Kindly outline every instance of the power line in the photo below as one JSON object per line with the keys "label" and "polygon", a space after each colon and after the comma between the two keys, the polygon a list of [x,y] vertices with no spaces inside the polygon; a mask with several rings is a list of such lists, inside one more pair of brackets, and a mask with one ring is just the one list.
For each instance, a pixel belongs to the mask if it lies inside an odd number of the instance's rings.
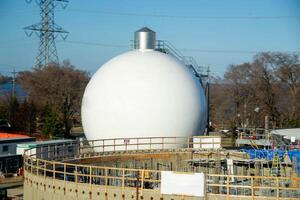
{"label": "power line", "polygon": [[181,51],[194,52],[211,53],[221,53],[238,54],[256,54],[262,52],[277,52],[294,53],[300,53],[300,51],[285,51],[275,50],[277,51],[271,50],[265,50],[257,51],[241,50],[217,50],[201,49],[180,49]]}
{"label": "power line", "polygon": [[[116,16],[127,16],[134,17],[138,16],[142,17],[163,18],[172,18],[187,19],[191,19],[216,20],[214,19],[221,20],[246,20],[253,19],[262,20],[267,19],[265,20],[272,19],[299,19],[300,15],[282,15],[274,16],[262,15],[254,16],[256,15],[234,16],[210,16],[188,15],[172,15],[162,14],[146,13],[124,12],[102,11],[104,10],[94,10],[74,9],[70,9],[67,11],[95,14],[100,14]],[[3,15],[19,14],[28,13],[32,14],[33,13],[38,10],[17,10],[11,11],[3,10],[1,11],[0,12],[0,16]],[[57,11],[62,11],[62,9],[57,9]]]}
{"label": "power line", "polygon": [[0,12],[0,16],[10,15],[23,14],[33,14],[37,11],[39,10],[12,10],[14,11],[10,10],[9,11],[7,10],[3,10],[1,11]]}
{"label": "power line", "polygon": [[[178,50],[187,52],[191,52],[210,53],[217,53],[242,54],[256,54],[262,52],[277,52],[296,53],[300,53],[300,51],[274,51],[268,50],[258,51],[240,50],[221,50],[203,49],[194,49],[178,48]],[[70,40],[59,40],[59,42],[62,42],[76,44],[85,45],[98,46],[112,48],[129,48],[129,45],[115,44],[101,43],[93,42],[89,42]]]}
{"label": "power line", "polygon": [[270,16],[242,16],[203,16],[175,15],[157,14],[145,13],[141,13],[121,12],[104,11],[98,10],[91,10],[73,9],[69,9],[69,11],[94,14],[100,14],[116,16],[126,16],[137,17],[135,16],[143,17],[164,18],[171,18],[186,19],[190,19],[211,20],[252,20],[256,20],[285,19],[299,19],[300,15],[290,15]]}
{"label": "power line", "polygon": [[75,44],[89,45],[96,46],[106,47],[121,48],[127,48],[131,47],[129,45],[113,44],[102,43],[90,42],[79,41],[71,40],[58,40],[58,42],[72,43]]}

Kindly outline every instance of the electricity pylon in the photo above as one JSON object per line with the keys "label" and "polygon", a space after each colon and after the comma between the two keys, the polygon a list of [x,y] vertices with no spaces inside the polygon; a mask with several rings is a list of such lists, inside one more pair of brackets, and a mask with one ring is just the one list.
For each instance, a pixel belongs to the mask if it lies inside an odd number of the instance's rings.
{"label": "electricity pylon", "polygon": [[[68,32],[54,22],[54,14],[55,8],[58,4],[62,4],[62,8],[65,8],[69,0],[36,0],[36,3],[40,6],[40,11],[41,21],[35,24],[28,26],[24,28],[26,35],[30,37],[34,31],[41,41],[39,41],[38,54],[37,52],[35,67],[40,68],[45,66],[50,63],[59,63],[55,41],[55,40],[59,34],[63,38],[61,39],[66,39]],[[31,0],[25,0],[30,4]]]}

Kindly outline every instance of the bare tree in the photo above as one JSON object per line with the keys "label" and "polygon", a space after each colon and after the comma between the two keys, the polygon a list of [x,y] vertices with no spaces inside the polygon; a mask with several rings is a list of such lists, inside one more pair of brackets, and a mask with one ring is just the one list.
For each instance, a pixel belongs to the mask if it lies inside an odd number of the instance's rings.
{"label": "bare tree", "polygon": [[250,125],[261,126],[264,124],[264,115],[269,115],[274,127],[278,126],[291,127],[300,126],[300,97],[300,71],[299,54],[275,53],[264,52],[258,54],[254,57],[252,62],[236,65],[230,65],[223,78],[212,84],[211,97],[212,110],[211,113],[211,118],[215,120],[217,124],[242,125],[242,122],[249,121]]}
{"label": "bare tree", "polygon": [[276,123],[278,123],[280,116],[277,105],[278,96],[276,94],[276,83],[274,75],[272,70],[269,68],[263,55],[259,54],[259,55],[255,56],[255,60],[252,64],[251,76],[251,80],[255,87],[255,92],[256,100],[260,106],[264,109],[265,113],[265,114],[270,116],[270,120],[273,122],[273,126],[276,126]]}
{"label": "bare tree", "polygon": [[283,53],[277,52],[279,53],[264,53],[260,55],[265,58],[265,63],[271,67],[274,72],[274,76],[276,76],[279,82],[278,87],[280,87],[284,93],[281,95],[284,96],[283,102],[287,102],[287,98],[289,103],[286,103],[285,108],[286,113],[284,114],[287,119],[299,118],[298,112],[299,108],[299,99],[296,98],[299,92],[300,82],[300,71],[299,54],[293,54]]}
{"label": "bare tree", "polygon": [[84,71],[78,70],[73,67],[69,62],[64,62],[62,66],[56,64],[52,64],[40,69],[35,69],[30,72],[24,72],[19,75],[18,80],[21,85],[28,93],[29,98],[36,103],[39,107],[47,106],[51,106],[58,114],[64,125],[64,136],[68,138],[72,125],[72,121],[75,116],[79,116],[80,111],[81,99],[83,95],[84,89],[88,82],[89,78],[88,74]]}
{"label": "bare tree", "polygon": [[245,64],[237,65],[230,65],[227,71],[224,76],[224,81],[227,85],[226,89],[227,91],[227,95],[231,100],[234,104],[234,111],[233,120],[236,125],[241,125],[241,123],[246,124],[249,118],[248,114],[249,112],[248,110],[253,107],[251,99],[253,95],[252,89],[250,82],[250,76],[249,72],[251,71],[251,67],[252,67],[250,63],[243,63]]}

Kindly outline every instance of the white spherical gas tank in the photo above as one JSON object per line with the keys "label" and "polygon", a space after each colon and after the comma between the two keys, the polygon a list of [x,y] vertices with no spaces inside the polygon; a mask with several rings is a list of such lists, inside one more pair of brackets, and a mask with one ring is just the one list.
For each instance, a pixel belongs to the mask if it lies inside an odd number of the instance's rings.
{"label": "white spherical gas tank", "polygon": [[166,137],[171,136],[188,137],[194,135],[201,135],[205,127],[206,117],[206,102],[203,88],[192,72],[178,60],[172,56],[153,50],[135,50],[120,55],[112,59],[99,68],[93,76],[87,86],[82,101],[82,121],[85,134],[88,140],[111,138],[152,137]]}

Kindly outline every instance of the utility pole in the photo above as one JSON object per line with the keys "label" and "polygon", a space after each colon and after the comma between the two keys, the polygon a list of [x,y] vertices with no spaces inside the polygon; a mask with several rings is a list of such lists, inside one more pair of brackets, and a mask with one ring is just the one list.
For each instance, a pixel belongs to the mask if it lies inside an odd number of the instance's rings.
{"label": "utility pole", "polygon": [[13,76],[12,77],[12,96],[13,98],[16,97],[16,76],[17,72],[16,72],[14,67],[12,72],[11,72]]}
{"label": "utility pole", "polygon": [[[37,54],[36,59],[35,68],[41,68],[51,63],[59,63],[55,41],[55,40],[59,34],[63,40],[67,38],[68,32],[54,22],[54,11],[57,4],[61,4],[63,9],[65,8],[69,0],[36,0],[36,2],[40,8],[41,21],[35,24],[28,26],[24,28],[26,35],[30,37],[34,31],[40,40]],[[25,0],[30,4],[31,0]]]}

